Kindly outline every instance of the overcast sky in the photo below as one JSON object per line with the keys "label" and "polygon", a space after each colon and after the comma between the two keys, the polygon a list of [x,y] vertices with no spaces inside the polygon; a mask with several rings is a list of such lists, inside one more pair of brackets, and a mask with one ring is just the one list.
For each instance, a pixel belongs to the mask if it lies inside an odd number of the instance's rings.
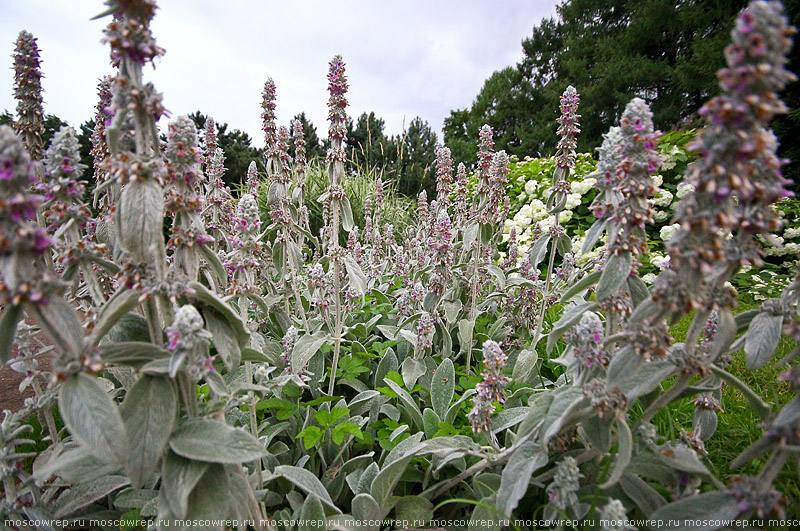
{"label": "overcast sky", "polygon": [[[386,121],[386,134],[397,134],[416,116],[422,116],[438,134],[450,110],[469,106],[492,71],[517,63],[523,57],[521,42],[543,18],[555,15],[555,0],[161,0],[153,25],[154,35],[167,54],[145,71],[145,80],[154,82],[173,117],[199,110],[250,134],[256,146],[263,146],[260,118],[261,94],[265,80],[272,76],[277,86],[277,118],[280,125],[287,125],[293,116],[304,110],[322,138],[327,134],[327,62],[337,53],[345,59],[350,86],[348,112],[354,117],[371,110]],[[107,47],[99,42],[109,18],[91,21],[105,6],[98,0],[0,0],[0,42],[6,47],[7,69],[1,69],[0,109],[14,113],[12,55],[17,33],[24,28],[38,38],[42,61],[45,112],[55,114],[76,127],[94,115],[97,79],[110,72]]]}

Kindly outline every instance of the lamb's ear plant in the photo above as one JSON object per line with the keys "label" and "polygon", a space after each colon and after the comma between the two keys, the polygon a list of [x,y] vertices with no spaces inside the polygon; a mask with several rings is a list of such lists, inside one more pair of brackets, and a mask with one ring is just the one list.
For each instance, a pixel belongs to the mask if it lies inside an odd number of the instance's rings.
{"label": "lamb's ear plant", "polygon": [[[785,109],[776,94],[792,76],[785,69],[790,33],[777,3],[755,1],[738,19],[720,78],[723,94],[702,108],[708,123],[694,146],[702,156],[686,171],[687,193],[677,207],[669,265],[649,288],[638,274],[649,253],[647,235],[661,159],[648,102],[634,98],[603,141],[592,208],[598,219],[583,237],[587,253],[606,235],[600,257],[582,262],[561,227],[574,160],[578,94],[572,87],[565,90],[548,215],[534,231],[532,252],[521,251],[515,226],[505,243],[501,229],[509,211],[509,156],[493,149],[491,127],[482,127],[475,175],[454,166],[448,148],[436,150],[436,197],[419,196],[415,209],[394,199],[392,183],[346,163],[346,83],[343,59],[336,55],[329,67],[330,148],[324,169],[306,164],[302,131],[295,122],[295,161],[287,158],[288,130],[274,123],[275,83],[266,83],[262,115],[267,143],[266,184],[252,164],[237,202],[221,178],[226,170],[213,119],[208,118],[202,145],[192,121],[182,116],[170,122],[162,149],[156,122],[164,113],[159,92],[143,78],[145,64],[162,54],[149,29],[156,7],[152,0],[109,0],[107,37],[118,75],[101,85],[94,144],[97,220],[80,200],[74,133],[64,128],[37,163],[11,127],[0,127],[0,358],[21,373],[34,395],[18,413],[5,412],[0,420],[0,516],[29,524],[44,518],[68,518],[76,528],[93,518],[153,518],[152,529],[196,529],[195,521],[209,521],[208,528],[280,529],[269,520],[305,520],[298,528],[369,529],[386,517],[429,524],[471,518],[497,529],[532,515],[589,522],[647,519],[682,529],[716,529],[731,519],[782,517],[791,504],[775,489],[793,456],[798,460],[800,400],[795,396],[778,412],[736,376],[729,362],[738,350],[751,370],[771,363],[782,333],[800,341],[800,272],[783,293],[755,310],[733,315],[736,294],[727,283],[742,266],[762,261],[758,241],[781,224],[770,205],[787,193],[767,122]],[[764,434],[730,464],[745,473],[725,483],[713,468],[704,446],[718,437],[724,385],[744,395],[763,424]],[[690,430],[664,434],[656,425],[682,399],[695,404]],[[29,454],[22,448],[34,438],[24,418],[38,413],[47,450]],[[692,321],[684,342],[674,342],[668,326],[680,318]],[[791,365],[779,379],[800,392],[797,366]],[[53,355],[52,372],[41,371],[41,356]],[[308,218],[325,220],[318,239]],[[796,346],[778,365],[800,356]]]}

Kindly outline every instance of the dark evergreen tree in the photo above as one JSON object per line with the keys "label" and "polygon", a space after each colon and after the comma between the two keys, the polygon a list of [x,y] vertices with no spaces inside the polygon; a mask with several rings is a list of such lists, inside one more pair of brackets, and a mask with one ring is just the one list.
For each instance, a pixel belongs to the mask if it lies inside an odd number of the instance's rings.
{"label": "dark evergreen tree", "polygon": [[[293,117],[292,121],[299,120],[303,127],[303,135],[306,145],[307,160],[310,162],[314,160],[324,161],[326,155],[326,151],[323,146],[317,133],[316,128],[312,122],[306,118],[305,112],[301,112]],[[289,153],[294,159],[295,153],[294,143],[290,142]]]}
{"label": "dark evergreen tree", "polygon": [[416,116],[410,123],[407,129],[403,134],[392,138],[395,145],[396,159],[392,167],[392,173],[397,182],[397,189],[400,193],[414,198],[420,191],[426,190],[429,197],[433,197],[435,190],[435,153],[437,145],[437,137],[426,120]]}

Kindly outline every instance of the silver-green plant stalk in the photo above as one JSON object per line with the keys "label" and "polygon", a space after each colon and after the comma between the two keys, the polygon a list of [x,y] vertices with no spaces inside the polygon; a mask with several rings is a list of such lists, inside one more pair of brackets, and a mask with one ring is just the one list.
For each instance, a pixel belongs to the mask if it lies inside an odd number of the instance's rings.
{"label": "silver-green plant stalk", "polygon": [[580,97],[575,88],[570,85],[565,90],[561,97],[560,106],[561,114],[558,121],[560,125],[557,132],[560,138],[556,155],[556,169],[553,176],[553,187],[547,203],[548,211],[554,215],[553,226],[550,230],[550,249],[545,279],[545,284],[536,327],[532,345],[536,345],[541,335],[545,314],[550,296],[550,290],[555,257],[559,243],[562,238],[563,230],[560,225],[560,213],[564,209],[570,188],[568,177],[575,163],[576,149],[577,143],[576,138],[580,130],[578,121],[580,116],[577,112]]}
{"label": "silver-green plant stalk", "polygon": [[[33,161],[37,162],[41,160],[44,150],[42,138],[44,131],[43,121],[44,117],[43,108],[39,49],[35,37],[27,31],[21,31],[18,36],[14,54],[14,95],[17,102],[17,119],[14,124],[15,129],[22,137]],[[37,168],[37,175],[41,178],[43,169]]]}
{"label": "silver-green plant stalk", "polygon": [[329,180],[328,198],[331,214],[331,228],[327,253],[332,263],[334,291],[334,327],[332,337],[334,344],[334,351],[328,390],[328,395],[333,395],[337,368],[341,347],[343,320],[341,301],[342,294],[341,277],[341,262],[344,252],[339,243],[340,214],[345,195],[341,182],[344,174],[344,164],[346,160],[346,152],[343,145],[346,134],[345,122],[347,101],[346,94],[348,88],[344,62],[341,56],[337,54],[330,63],[328,76],[330,97],[329,101],[329,138],[331,145],[327,155]]}

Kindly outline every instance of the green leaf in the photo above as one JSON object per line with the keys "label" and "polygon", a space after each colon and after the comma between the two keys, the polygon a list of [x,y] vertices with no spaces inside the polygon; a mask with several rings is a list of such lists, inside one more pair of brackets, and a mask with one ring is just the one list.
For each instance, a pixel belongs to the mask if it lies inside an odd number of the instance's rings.
{"label": "green leaf", "polygon": [[731,493],[714,491],[684,498],[660,508],[651,514],[650,521],[658,521],[667,523],[662,529],[679,529],[685,531],[711,531],[722,528],[727,521],[735,520],[741,512],[737,499]]}
{"label": "green leaf", "polygon": [[229,372],[238,367],[241,361],[241,350],[233,330],[229,322],[213,309],[206,308],[203,312],[207,327],[214,339],[214,345],[226,368]]}
{"label": "green leaf", "polygon": [[330,333],[319,331],[314,334],[306,334],[299,338],[293,349],[291,356],[291,364],[293,372],[299,372],[317,352],[324,344],[330,340]]}
{"label": "green leaf", "polygon": [[745,337],[745,353],[747,368],[753,370],[763,367],[767,363],[774,353],[780,340],[783,321],[783,315],[774,315],[762,312],[753,318]]}
{"label": "green leaf", "polygon": [[534,472],[547,464],[548,460],[547,452],[530,440],[515,450],[508,462],[503,469],[501,483],[497,495],[497,509],[505,515],[511,517],[512,513],[527,491],[531,477]]}
{"label": "green leaf", "polygon": [[168,451],[163,463],[161,477],[162,484],[160,492],[165,499],[171,513],[178,518],[183,518],[187,515],[189,495],[210,467],[209,463],[186,459],[172,452]]}
{"label": "green leaf", "polygon": [[296,437],[303,440],[304,444],[306,450],[309,450],[315,446],[322,438],[324,431],[316,426],[308,426],[302,430]]}
{"label": "green leaf", "polygon": [[275,479],[281,477],[290,482],[308,494],[312,494],[316,496],[331,509],[337,514],[341,512],[332,501],[330,495],[317,477],[311,472],[302,468],[288,465],[280,465],[274,468],[273,475],[266,480]]}
{"label": "green leaf", "polygon": [[136,382],[127,394],[120,407],[120,412],[129,440],[129,453],[125,462],[126,470],[134,488],[141,488],[156,470],[176,421],[178,410],[178,397],[174,381],[165,377],[143,375]]}
{"label": "green leaf", "polygon": [[609,478],[599,487],[605,490],[616,484],[621,477],[626,467],[630,464],[632,452],[632,435],[629,427],[623,418],[618,418],[616,422],[618,434],[618,449],[614,465]]}
{"label": "green leaf", "polygon": [[601,300],[618,292],[626,282],[630,275],[632,263],[632,258],[630,253],[620,253],[618,254],[612,254],[608,259],[597,286],[596,293],[596,300]]}
{"label": "green leaf", "polygon": [[128,457],[128,439],[121,415],[116,405],[97,380],[85,373],[80,373],[62,382],[59,394],[59,410],[65,424],[76,440],[86,449],[103,462],[120,466],[124,465]]}
{"label": "green leaf", "polygon": [[180,423],[172,435],[169,441],[170,448],[177,454],[190,459],[216,463],[235,464],[252,461],[260,458],[265,455],[265,451],[260,442],[245,430],[229,426],[221,421],[208,418],[190,418]]}
{"label": "green leaf", "polygon": [[22,316],[22,309],[21,305],[9,305],[0,318],[0,367],[9,361],[12,347],[18,323]]}
{"label": "green leaf", "polygon": [[326,516],[320,498],[312,493],[307,496],[299,514],[297,531],[318,531],[326,527]]}
{"label": "green leaf", "polygon": [[349,434],[360,440],[363,439],[363,433],[356,423],[345,421],[335,426],[331,431],[331,438],[336,445],[341,445],[345,435]]}
{"label": "green leaf", "polygon": [[444,418],[451,403],[454,395],[455,385],[455,371],[453,363],[451,359],[448,358],[443,360],[433,375],[431,386],[431,402],[434,410],[441,420]]}

